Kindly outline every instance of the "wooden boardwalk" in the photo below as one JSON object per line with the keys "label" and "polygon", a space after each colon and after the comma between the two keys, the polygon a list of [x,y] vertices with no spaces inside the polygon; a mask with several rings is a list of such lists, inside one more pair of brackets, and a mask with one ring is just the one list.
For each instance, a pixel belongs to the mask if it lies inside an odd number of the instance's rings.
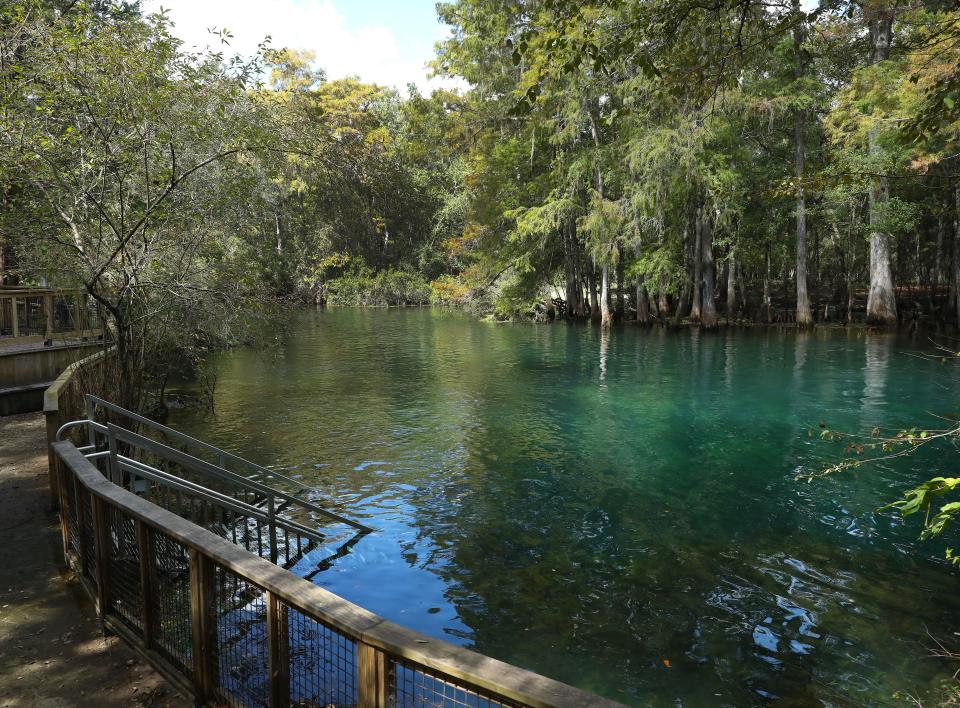
{"label": "wooden boardwalk", "polygon": [[104,637],[89,601],[62,565],[62,543],[57,517],[50,512],[43,415],[39,414],[0,417],[0,708],[88,706],[134,706],[175,707],[193,705],[116,637]]}

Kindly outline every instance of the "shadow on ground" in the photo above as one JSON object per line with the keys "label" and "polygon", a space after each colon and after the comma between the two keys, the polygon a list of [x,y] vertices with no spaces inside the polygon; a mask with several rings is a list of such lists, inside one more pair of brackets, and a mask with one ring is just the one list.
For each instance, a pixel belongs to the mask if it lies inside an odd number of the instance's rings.
{"label": "shadow on ground", "polygon": [[80,706],[138,706],[175,707],[193,705],[116,637],[103,637],[91,605],[70,572],[63,567],[59,526],[56,516],[49,511],[50,499],[47,480],[44,423],[41,414],[0,417],[0,708]]}

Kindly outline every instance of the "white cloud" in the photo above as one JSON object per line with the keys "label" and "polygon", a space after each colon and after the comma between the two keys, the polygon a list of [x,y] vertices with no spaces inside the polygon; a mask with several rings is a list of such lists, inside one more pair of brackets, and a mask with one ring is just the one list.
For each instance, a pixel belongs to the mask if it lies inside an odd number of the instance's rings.
{"label": "white cloud", "polygon": [[[273,48],[309,49],[316,53],[316,66],[324,69],[330,79],[357,75],[363,80],[397,88],[405,93],[406,83],[413,82],[426,92],[442,83],[437,80],[428,80],[425,64],[431,55],[416,56],[402,50],[392,28],[372,24],[353,29],[347,27],[343,17],[330,0],[147,0],[142,6],[146,13],[156,12],[162,7],[168,11],[176,34],[188,47],[224,49],[225,53],[249,56],[255,53],[258,45],[269,34]],[[232,35],[227,49],[208,31],[214,27],[227,29]]]}

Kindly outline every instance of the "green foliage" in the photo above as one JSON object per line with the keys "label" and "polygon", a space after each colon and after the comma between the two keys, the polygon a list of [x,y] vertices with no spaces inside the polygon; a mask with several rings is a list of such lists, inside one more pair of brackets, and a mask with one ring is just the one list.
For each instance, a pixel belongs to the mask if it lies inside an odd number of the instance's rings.
{"label": "green foliage", "polygon": [[433,293],[431,286],[421,274],[397,269],[374,271],[366,267],[359,267],[327,282],[328,302],[333,305],[376,306],[416,306],[429,304]]}
{"label": "green foliage", "polygon": [[[944,496],[956,491],[960,484],[960,478],[952,478],[936,477],[906,492],[903,500],[896,501],[885,507],[897,509],[904,518],[920,512],[924,513],[924,526],[921,537],[927,539],[941,536],[960,514],[960,501],[951,501],[936,507]],[[946,552],[949,559],[956,564],[960,564],[960,556],[955,555],[952,548],[948,548]]]}

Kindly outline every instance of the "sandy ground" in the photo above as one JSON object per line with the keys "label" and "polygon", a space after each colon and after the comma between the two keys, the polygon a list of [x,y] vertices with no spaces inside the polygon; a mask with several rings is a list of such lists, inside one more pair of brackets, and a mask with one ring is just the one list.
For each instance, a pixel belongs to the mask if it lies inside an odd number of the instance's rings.
{"label": "sandy ground", "polygon": [[88,706],[142,706],[175,707],[192,705],[192,701],[181,695],[118,638],[103,636],[91,605],[73,575],[63,567],[61,539],[57,517],[51,513],[44,442],[44,421],[40,414],[0,417],[0,708]]}

